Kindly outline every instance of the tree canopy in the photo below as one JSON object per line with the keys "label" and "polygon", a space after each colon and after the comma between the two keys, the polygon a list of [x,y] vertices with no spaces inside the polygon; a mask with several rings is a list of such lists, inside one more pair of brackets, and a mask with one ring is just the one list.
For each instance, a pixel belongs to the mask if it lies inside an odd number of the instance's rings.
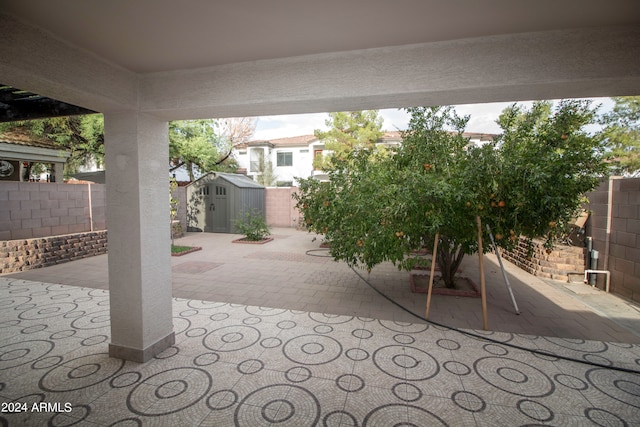
{"label": "tree canopy", "polygon": [[312,179],[301,180],[297,203],[310,230],[324,235],[330,246],[331,256],[354,266],[369,268],[389,260],[401,268],[410,269],[421,260],[409,254],[426,246],[431,247],[437,232],[440,240],[437,260],[446,286],[454,287],[454,275],[464,255],[478,251],[476,217],[491,227],[498,245],[512,249],[520,235],[545,238],[550,247],[558,236],[560,225],[570,220],[581,206],[583,194],[595,187],[607,168],[603,160],[601,138],[588,134],[583,128],[595,120],[595,113],[586,101],[561,101],[555,109],[548,103],[538,102],[528,111],[516,105],[507,108],[498,120],[504,132],[493,142],[475,148],[463,134],[469,117],[459,117],[452,107],[422,107],[406,109],[411,115],[408,130],[402,133],[403,143],[389,155],[370,149],[355,150],[332,162],[328,183],[322,183]]}
{"label": "tree canopy", "polygon": [[[229,119],[217,119],[169,122],[169,139],[170,171],[185,165],[192,181],[196,172],[204,173],[215,170],[235,171],[237,164],[231,154],[233,146],[246,141],[252,137],[256,123],[255,118],[231,118]],[[60,147],[70,151],[71,155],[65,166],[65,175],[69,176],[77,172],[81,167],[93,164],[98,167],[104,166],[104,120],[101,114],[60,117],[16,122],[0,123],[0,132],[18,128],[36,137],[47,138]]]}
{"label": "tree canopy", "polygon": [[[325,125],[329,128],[327,131],[315,130],[314,134],[319,140],[324,141],[326,150],[332,153],[329,159],[326,159],[325,163],[332,158],[339,160],[346,158],[353,150],[371,149],[375,147],[375,143],[382,137],[384,133],[381,129],[383,120],[378,114],[378,110],[364,110],[366,111],[336,112],[329,113],[329,118],[325,121]],[[319,164],[313,165],[320,168],[325,168],[325,165]],[[318,158],[315,163],[323,162]]]}
{"label": "tree canopy", "polygon": [[91,163],[99,166],[104,164],[104,122],[101,114],[84,115],[60,117],[13,122],[0,123],[0,132],[15,129],[20,129],[38,138],[47,138],[60,147],[70,151],[70,156],[65,166],[65,175],[74,174],[81,166]]}
{"label": "tree canopy", "polygon": [[603,115],[600,122],[605,126],[602,132],[607,144],[607,154],[611,158],[612,166],[612,173],[619,175],[640,176],[640,96],[633,96],[631,97],[617,97],[613,98],[615,104],[612,111]]}
{"label": "tree canopy", "polygon": [[187,121],[173,121],[169,123],[169,152],[171,171],[184,166],[189,174],[189,179],[193,181],[196,173],[200,174],[216,170],[224,170],[226,165],[235,170],[233,159],[228,156],[232,146],[230,140],[219,135],[219,124],[214,120],[189,120]]}

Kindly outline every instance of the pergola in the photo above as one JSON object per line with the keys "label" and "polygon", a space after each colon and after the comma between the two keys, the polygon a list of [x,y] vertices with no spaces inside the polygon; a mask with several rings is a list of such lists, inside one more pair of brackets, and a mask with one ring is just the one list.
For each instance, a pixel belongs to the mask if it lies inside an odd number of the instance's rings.
{"label": "pergola", "polygon": [[71,153],[55,145],[54,141],[35,139],[21,132],[11,131],[13,132],[4,132],[0,137],[0,161],[5,165],[10,164],[9,168],[12,172],[3,170],[0,174],[0,180],[23,181],[29,180],[29,165],[33,163],[42,163],[48,165],[49,176],[48,179],[52,182],[63,182],[64,178],[63,172],[65,164]]}
{"label": "pergola", "polygon": [[168,120],[355,110],[415,106],[640,94],[640,4],[635,0],[581,0],[518,2],[510,0],[468,1],[410,0],[381,1],[361,0],[344,1],[244,0],[229,2],[174,2],[167,0],[88,2],[80,0],[0,0],[0,83],[104,115],[109,235],[109,270],[112,337],[110,355],[144,362],[173,343],[167,166],[168,162]]}

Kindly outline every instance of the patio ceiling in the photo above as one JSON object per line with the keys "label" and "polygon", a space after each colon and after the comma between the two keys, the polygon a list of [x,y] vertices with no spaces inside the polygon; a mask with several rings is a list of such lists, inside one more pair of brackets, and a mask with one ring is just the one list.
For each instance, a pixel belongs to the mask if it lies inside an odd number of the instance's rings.
{"label": "patio ceiling", "polygon": [[573,97],[632,95],[640,94],[640,72],[637,61],[640,50],[640,3],[634,0],[541,0],[537,2],[441,0],[361,0],[343,1],[253,0],[194,2],[159,0],[88,2],[80,0],[0,0],[0,80],[4,84],[98,112],[140,111],[164,120],[301,113]]}
{"label": "patio ceiling", "polygon": [[70,43],[135,73],[143,73],[200,68],[250,61],[471,38],[499,35],[604,26],[634,25],[640,23],[640,4],[635,0],[540,0],[533,2],[506,0],[467,1],[461,0],[349,0],[300,1],[296,0],[250,0],[179,2],[168,0],[114,0],[102,2],[89,2],[82,0],[2,0],[0,9],[27,23],[33,24]]}

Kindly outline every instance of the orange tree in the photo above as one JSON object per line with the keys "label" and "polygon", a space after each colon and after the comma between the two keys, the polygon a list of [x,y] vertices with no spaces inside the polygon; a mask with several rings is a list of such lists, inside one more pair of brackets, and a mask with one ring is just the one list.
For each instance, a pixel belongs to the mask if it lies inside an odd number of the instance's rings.
{"label": "orange tree", "polygon": [[537,101],[529,112],[513,104],[498,118],[503,132],[495,141],[473,148],[463,133],[469,117],[459,117],[451,107],[421,107],[408,109],[411,118],[401,146],[387,153],[373,150],[357,150],[332,163],[329,182],[319,182],[312,178],[301,180],[296,200],[309,230],[324,235],[334,259],[370,269],[381,262],[390,261],[400,268],[412,269],[420,259],[412,253],[426,245],[430,247],[437,233],[440,240],[436,259],[446,286],[454,287],[454,276],[465,254],[474,253],[478,250],[476,216],[491,227],[498,245],[508,249],[514,246],[520,235],[545,238],[548,246],[552,246],[562,225],[573,217],[583,201],[583,194],[596,186],[599,178],[606,172],[600,139],[587,133],[583,127],[595,121],[595,114],[587,101],[562,101],[553,112],[549,103]]}

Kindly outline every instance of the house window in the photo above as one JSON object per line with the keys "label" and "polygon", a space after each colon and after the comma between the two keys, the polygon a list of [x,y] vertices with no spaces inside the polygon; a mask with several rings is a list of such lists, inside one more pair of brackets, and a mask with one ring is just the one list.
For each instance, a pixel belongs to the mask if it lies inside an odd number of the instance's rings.
{"label": "house window", "polygon": [[314,152],[314,158],[313,162],[314,170],[319,171],[317,170],[322,170],[323,156],[323,150],[321,149],[315,149]]}
{"label": "house window", "polygon": [[250,150],[250,172],[260,172],[263,167],[264,163],[264,151],[261,149],[254,150]]}
{"label": "house window", "polygon": [[283,166],[292,166],[292,152],[278,152],[277,155],[277,165],[278,167]]}

